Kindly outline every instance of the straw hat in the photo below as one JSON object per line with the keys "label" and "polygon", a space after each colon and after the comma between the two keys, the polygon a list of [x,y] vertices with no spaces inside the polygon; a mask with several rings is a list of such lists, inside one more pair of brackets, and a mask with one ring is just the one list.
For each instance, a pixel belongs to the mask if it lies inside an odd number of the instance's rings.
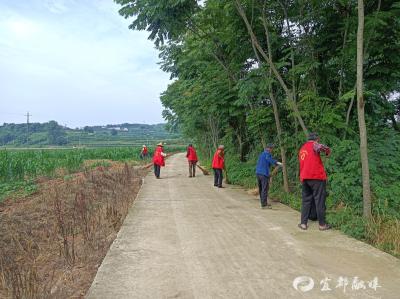
{"label": "straw hat", "polygon": [[163,143],[161,142],[156,145],[158,146],[163,146]]}

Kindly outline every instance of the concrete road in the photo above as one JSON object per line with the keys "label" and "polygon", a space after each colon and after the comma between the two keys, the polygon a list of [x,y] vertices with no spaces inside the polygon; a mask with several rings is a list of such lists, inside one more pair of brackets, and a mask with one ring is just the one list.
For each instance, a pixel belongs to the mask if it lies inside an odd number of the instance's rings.
{"label": "concrete road", "polygon": [[88,293],[86,298],[302,298],[400,298],[400,260],[363,243],[347,237],[337,231],[320,232],[314,222],[308,231],[302,231],[297,228],[299,213],[281,204],[273,204],[273,210],[261,210],[257,199],[234,185],[224,189],[213,188],[212,176],[205,177],[199,172],[196,178],[188,178],[187,164],[184,155],[180,154],[170,158],[161,173],[162,179],[158,180],[149,174],[117,237],[104,260]]}

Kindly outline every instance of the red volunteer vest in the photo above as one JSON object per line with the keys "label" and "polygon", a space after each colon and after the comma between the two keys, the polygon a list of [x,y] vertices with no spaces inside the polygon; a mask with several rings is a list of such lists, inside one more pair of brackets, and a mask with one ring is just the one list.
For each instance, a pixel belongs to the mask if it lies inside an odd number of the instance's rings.
{"label": "red volunteer vest", "polygon": [[146,148],[145,146],[142,150],[143,155],[144,154],[147,154],[148,152],[147,146]]}
{"label": "red volunteer vest", "polygon": [[160,154],[164,151],[163,150],[161,146],[157,146],[157,147],[154,153],[153,159],[153,163],[160,166],[165,166],[165,162],[164,157]]}
{"label": "red volunteer vest", "polygon": [[220,155],[222,151],[221,150],[217,150],[214,155],[212,162],[212,168],[221,169],[225,168],[224,167],[224,158],[220,156]]}
{"label": "red volunteer vest", "polygon": [[299,152],[299,156],[298,156],[300,167],[300,180],[302,181],[306,179],[326,180],[327,176],[320,156],[317,152],[316,154],[313,148],[314,141],[307,141],[301,148]]}
{"label": "red volunteer vest", "polygon": [[188,161],[195,161],[197,162],[198,160],[196,152],[194,148],[192,147],[188,147],[188,158],[187,156]]}

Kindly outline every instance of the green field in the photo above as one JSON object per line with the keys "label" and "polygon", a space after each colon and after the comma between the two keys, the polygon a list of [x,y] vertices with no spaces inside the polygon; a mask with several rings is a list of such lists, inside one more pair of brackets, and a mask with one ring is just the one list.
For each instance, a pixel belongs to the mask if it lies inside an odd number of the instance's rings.
{"label": "green field", "polygon": [[149,125],[145,124],[127,124],[100,126],[87,126],[83,128],[69,128],[59,125],[56,121],[52,121],[45,123],[31,123],[28,128],[27,124],[6,124],[0,125],[0,148],[40,148],[61,146],[62,147],[129,147],[140,146],[144,144],[151,146],[161,141],[170,145],[185,144],[180,133],[176,132],[170,132],[164,124]]}
{"label": "green field", "polygon": [[[48,149],[6,150],[0,150],[0,202],[6,197],[16,193],[24,195],[37,191],[37,187],[35,181],[38,177],[44,177],[51,178],[59,176],[61,174],[66,175],[84,170],[84,161],[89,160],[106,160],[128,162],[137,161],[141,160],[139,156],[141,147],[115,147],[111,148],[86,148],[64,149]],[[170,145],[165,148],[166,152],[182,151],[183,147]],[[95,166],[107,165],[107,162],[100,162]],[[153,148],[149,148],[151,158]]]}

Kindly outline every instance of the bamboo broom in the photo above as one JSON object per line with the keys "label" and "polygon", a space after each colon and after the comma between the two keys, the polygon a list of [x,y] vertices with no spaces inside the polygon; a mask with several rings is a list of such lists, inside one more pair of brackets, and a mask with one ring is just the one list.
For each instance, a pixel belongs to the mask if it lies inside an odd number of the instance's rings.
{"label": "bamboo broom", "polygon": [[195,165],[202,171],[203,175],[209,175],[210,174],[209,171],[203,168],[198,164]]}

